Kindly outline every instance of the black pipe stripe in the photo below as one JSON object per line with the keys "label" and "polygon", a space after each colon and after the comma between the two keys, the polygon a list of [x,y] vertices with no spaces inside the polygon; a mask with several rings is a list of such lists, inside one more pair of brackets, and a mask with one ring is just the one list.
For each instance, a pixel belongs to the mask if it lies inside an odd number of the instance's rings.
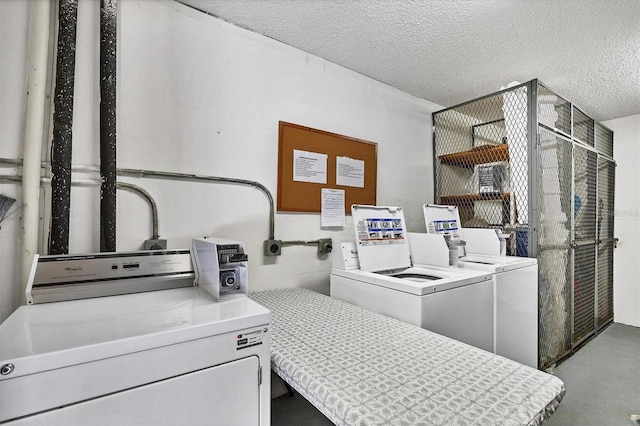
{"label": "black pipe stripe", "polygon": [[69,235],[71,184],[72,137],[76,40],[77,14],[77,0],[60,0],[58,13],[59,19],[56,70],[56,85],[54,94],[53,137],[51,148],[52,197],[51,212],[51,224],[49,246],[49,253],[56,254],[64,254],[69,252]]}
{"label": "black pipe stripe", "polygon": [[100,10],[100,91],[101,95],[100,106],[100,155],[101,159],[100,170],[102,179],[100,213],[100,252],[111,252],[116,251],[116,51],[117,29],[117,0],[102,0]]}
{"label": "black pipe stripe", "polygon": [[136,276],[124,277],[115,277],[95,279],[75,280],[71,280],[63,282],[49,283],[43,283],[33,284],[32,288],[35,289],[46,288],[60,286],[86,284],[93,284],[131,279],[156,278],[166,276],[185,276],[182,278],[189,278],[193,275],[193,271],[185,271],[187,272],[173,273],[168,273],[148,274]]}
{"label": "black pipe stripe", "polygon": [[38,259],[38,263],[54,262],[60,261],[79,260],[109,258],[138,257],[156,256],[178,254],[190,254],[190,249],[177,249],[175,250],[158,250],[139,252],[102,253],[83,255],[70,255],[58,257],[56,256],[51,256],[41,257]]}

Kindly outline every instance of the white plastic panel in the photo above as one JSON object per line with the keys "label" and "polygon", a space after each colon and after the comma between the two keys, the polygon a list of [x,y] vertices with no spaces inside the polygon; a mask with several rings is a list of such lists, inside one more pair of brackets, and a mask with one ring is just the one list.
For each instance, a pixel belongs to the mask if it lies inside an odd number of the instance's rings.
{"label": "white plastic panel", "polygon": [[496,305],[495,310],[495,353],[535,368],[538,368],[538,270],[537,265],[527,267],[496,274],[494,278],[495,282]]}
{"label": "white plastic panel", "polygon": [[343,242],[338,245],[338,249],[333,251],[332,258],[332,264],[333,268],[344,270],[359,270],[360,266],[356,245],[352,242]]}
{"label": "white plastic panel", "polygon": [[463,228],[461,231],[463,238],[466,242],[466,251],[469,252],[490,255],[494,255],[498,256],[501,255],[501,249],[500,240],[495,229],[479,228]]}
{"label": "white plastic panel", "polygon": [[180,249],[178,250],[158,250],[148,251],[67,255],[34,256],[25,296],[28,305],[109,296],[193,286],[194,273],[189,250]]}
{"label": "white plastic panel", "polygon": [[440,235],[421,233],[408,233],[412,262],[417,265],[430,265],[444,267],[449,267],[449,251],[444,237]]}
{"label": "white plastic panel", "polygon": [[360,269],[364,271],[375,272],[401,269],[411,267],[409,244],[406,235],[406,224],[402,207],[353,205],[352,210],[356,245],[360,264]]}
{"label": "white plastic panel", "polygon": [[445,235],[450,235],[454,238],[462,238],[461,231],[461,223],[457,206],[452,206],[429,204],[424,204],[423,206],[425,222],[428,233],[440,234]]}

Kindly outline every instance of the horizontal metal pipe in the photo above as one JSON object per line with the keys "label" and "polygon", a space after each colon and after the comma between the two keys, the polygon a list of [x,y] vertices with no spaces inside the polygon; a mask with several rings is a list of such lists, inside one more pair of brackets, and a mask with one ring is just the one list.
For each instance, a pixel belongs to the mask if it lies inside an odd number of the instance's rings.
{"label": "horizontal metal pipe", "polygon": [[319,238],[318,240],[307,241],[301,240],[285,241],[281,241],[282,246],[287,245],[316,245],[320,243],[320,242]]}
{"label": "horizontal metal pipe", "polygon": [[[86,179],[72,179],[70,184],[77,186],[99,186],[100,182],[96,180]],[[0,180],[5,181],[10,181],[21,182],[24,178],[20,175],[0,175]],[[40,177],[40,185],[45,184],[51,184],[51,178],[45,177]]]}
{"label": "horizontal metal pipe", "polygon": [[[158,224],[158,211],[156,203],[148,192],[139,186],[133,184],[122,182],[116,182],[117,187],[129,189],[141,195],[149,202],[152,212],[152,218],[153,234],[152,239],[159,239]],[[100,186],[101,184],[100,180],[82,179],[71,179],[71,186]],[[0,175],[0,181],[8,181],[17,183],[22,182],[22,176],[18,175]],[[40,182],[42,183],[51,184],[51,178],[41,178]]]}
{"label": "horizontal metal pipe", "polygon": [[[99,166],[89,165],[81,165],[75,164],[77,165],[71,164],[71,171],[90,172],[95,172],[99,174],[100,170]],[[4,158],[0,157],[0,164],[16,165],[20,166],[23,165],[23,160],[21,159]],[[40,163],[42,168],[51,168],[51,163],[44,161]]]}
{"label": "horizontal metal pipe", "polygon": [[129,169],[117,168],[117,174],[122,176],[161,178],[176,180],[197,181],[212,182],[237,184],[254,187],[262,191],[267,197],[269,202],[270,208],[269,239],[274,239],[275,230],[274,217],[275,213],[273,197],[267,188],[258,182],[241,179],[212,176],[189,174],[170,172],[157,171],[140,169]]}
{"label": "horizontal metal pipe", "polygon": [[[71,179],[71,186],[88,186],[86,187],[95,186],[100,186],[101,184],[100,180],[86,179]],[[20,175],[0,175],[0,180],[12,181],[21,182],[24,178]],[[47,177],[40,177],[40,184],[51,184],[51,178]]]}
{"label": "horizontal metal pipe", "polygon": [[[163,178],[175,180],[202,181],[237,184],[254,187],[262,191],[268,198],[270,210],[269,229],[269,239],[275,239],[275,225],[274,220],[275,210],[273,197],[269,190],[259,182],[241,179],[212,176],[179,173],[148,170],[142,169],[133,169],[117,168],[117,175],[137,177],[142,178],[146,177],[153,178]],[[96,166],[86,166],[79,165],[71,167],[73,170],[84,171],[97,171]],[[19,165],[23,162],[17,159],[0,158],[0,163],[4,164]],[[23,179],[19,176],[0,176],[0,180],[19,181]],[[78,184],[78,179],[72,179],[72,184]],[[49,163],[43,163],[43,167],[49,167]],[[100,181],[95,181],[95,185],[100,185]],[[310,244],[312,244],[316,242],[304,242]]]}
{"label": "horizontal metal pipe", "polygon": [[0,158],[0,164],[20,165],[24,164],[23,163],[23,161],[19,159],[12,159],[4,158]]}

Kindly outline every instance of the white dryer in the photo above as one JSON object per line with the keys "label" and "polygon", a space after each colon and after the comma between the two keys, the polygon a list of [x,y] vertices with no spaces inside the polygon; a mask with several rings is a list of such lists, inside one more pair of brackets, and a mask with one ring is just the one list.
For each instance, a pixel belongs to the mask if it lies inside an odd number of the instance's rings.
{"label": "white dryer", "polygon": [[0,325],[0,424],[59,425],[78,424],[152,424],[175,425],[193,424],[244,425],[266,425],[270,423],[270,311],[244,296],[217,302],[199,287],[193,287],[194,274],[189,250],[94,254],[83,256],[48,256],[36,258],[27,296],[30,304],[22,306]]}
{"label": "white dryer", "polygon": [[403,211],[401,207],[389,207],[353,205],[352,212],[356,239],[356,243],[342,243],[334,253],[330,285],[331,296],[447,336],[491,352],[493,339],[493,295],[491,274],[472,270],[423,266],[419,267],[412,266]]}
{"label": "white dryer", "polygon": [[[424,204],[424,215],[428,230],[439,235],[438,228],[443,229],[437,224],[448,223],[449,228],[457,228],[461,239],[466,240],[466,254],[458,259],[458,267],[492,273],[494,287],[494,333],[493,352],[537,369],[538,365],[538,267],[536,258],[499,255],[504,243],[500,240],[505,236],[493,229],[461,228],[458,207]],[[427,263],[435,259],[434,253],[446,253],[448,249],[444,241],[433,236],[410,233],[409,238],[414,262]]]}
{"label": "white dryer", "polygon": [[458,267],[489,272],[493,274],[495,305],[494,320],[494,353],[536,368],[538,367],[538,268],[537,259],[511,256],[494,256],[473,253],[469,253],[459,261]]}

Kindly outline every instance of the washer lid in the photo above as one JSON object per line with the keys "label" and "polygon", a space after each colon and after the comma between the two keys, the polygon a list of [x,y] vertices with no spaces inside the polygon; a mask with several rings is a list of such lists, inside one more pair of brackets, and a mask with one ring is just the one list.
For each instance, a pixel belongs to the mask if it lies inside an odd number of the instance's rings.
{"label": "washer lid", "polygon": [[468,253],[467,255],[459,259],[459,267],[479,270],[490,271],[494,273],[503,272],[537,265],[537,259],[535,258],[508,256],[502,256],[488,255],[472,253]]}
{"label": "washer lid", "polygon": [[427,232],[433,234],[450,235],[454,238],[463,238],[461,223],[457,206],[440,205],[430,204],[424,204],[423,207],[425,221]]}
{"label": "washer lid", "polygon": [[[350,281],[356,281],[375,286],[419,296],[424,296],[473,284],[487,282],[491,282],[492,276],[490,272],[485,272],[469,269],[435,267],[431,266],[419,266],[406,269],[397,274],[387,273],[380,273],[356,270],[333,270],[332,274],[346,279],[347,286],[351,287]],[[416,276],[407,278],[407,275]]]}
{"label": "washer lid", "polygon": [[386,271],[407,268],[411,266],[410,250],[406,234],[406,224],[402,207],[352,205],[351,211],[353,219],[356,244],[361,270],[372,272]]}
{"label": "washer lid", "polygon": [[217,302],[208,294],[198,287],[190,287],[141,293],[40,304],[20,307],[0,325],[0,366],[10,362],[16,366],[12,375],[0,376],[0,381],[40,372],[180,343],[270,323],[270,311],[245,296]]}

